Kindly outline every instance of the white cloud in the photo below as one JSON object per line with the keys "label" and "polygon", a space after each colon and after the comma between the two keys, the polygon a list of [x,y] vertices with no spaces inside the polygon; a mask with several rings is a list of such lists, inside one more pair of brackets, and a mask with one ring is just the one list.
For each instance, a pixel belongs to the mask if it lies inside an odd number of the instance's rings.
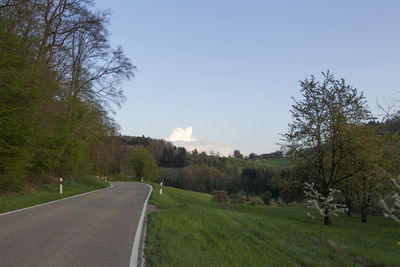
{"label": "white cloud", "polygon": [[191,126],[188,127],[184,129],[182,128],[175,128],[170,135],[170,137],[166,140],[173,142],[181,141],[185,142],[189,142],[196,141],[196,139],[192,136],[193,132],[193,130]]}
{"label": "white cloud", "polygon": [[191,151],[195,149],[200,153],[204,151],[209,154],[211,153],[218,154],[222,156],[227,156],[233,153],[233,148],[219,141],[213,140],[198,140],[193,137],[193,130],[191,126],[184,129],[180,128],[174,129],[167,140],[173,142],[177,146],[181,147],[185,147],[186,150]]}

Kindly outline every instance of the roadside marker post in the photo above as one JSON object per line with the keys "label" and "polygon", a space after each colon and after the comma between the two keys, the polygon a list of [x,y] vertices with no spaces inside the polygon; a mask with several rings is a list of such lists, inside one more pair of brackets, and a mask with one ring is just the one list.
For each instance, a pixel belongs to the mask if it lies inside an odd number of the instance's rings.
{"label": "roadside marker post", "polygon": [[143,182],[143,177],[141,177],[141,182]]}
{"label": "roadside marker post", "polygon": [[160,186],[160,195],[162,195],[162,187],[163,183],[161,181]]}
{"label": "roadside marker post", "polygon": [[63,180],[60,176],[60,183],[59,181],[60,190],[60,194],[63,194],[63,185],[62,184]]}

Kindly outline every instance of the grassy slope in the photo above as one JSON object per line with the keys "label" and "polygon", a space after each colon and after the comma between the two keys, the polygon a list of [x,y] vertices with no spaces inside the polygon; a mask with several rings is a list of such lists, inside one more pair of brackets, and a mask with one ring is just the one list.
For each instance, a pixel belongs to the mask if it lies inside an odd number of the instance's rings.
{"label": "grassy slope", "polygon": [[25,192],[5,195],[0,197],[0,213],[18,209],[43,203],[62,198],[98,189],[107,187],[109,185],[104,182],[93,177],[84,176],[86,177],[80,177],[72,181],[63,181],[63,195],[59,195],[59,185],[55,184],[49,185],[44,185],[31,192]]}
{"label": "grassy slope", "polygon": [[358,255],[368,266],[399,266],[400,258],[400,246],[396,244],[400,239],[400,225],[389,219],[382,217],[369,217],[369,222],[365,224],[360,223],[358,216],[351,218],[343,216],[334,219],[334,225],[324,228],[324,240],[332,239],[338,245],[346,247],[345,251],[346,255],[341,255],[330,250],[326,245],[320,246],[318,242],[319,234],[319,222],[306,216],[306,210],[302,208],[296,208],[252,207],[245,204],[222,205],[211,201],[210,195],[165,187],[162,197],[158,194],[159,188],[153,184],[155,190],[150,201],[164,211],[150,214],[146,247],[147,262],[148,266],[282,266],[352,266]]}
{"label": "grassy slope", "polygon": [[287,167],[291,166],[289,159],[284,158],[280,158],[260,159],[254,160],[246,159],[248,160],[242,159],[229,158],[227,161],[226,165],[229,166],[236,166],[241,172],[243,168],[248,168],[269,167]]}

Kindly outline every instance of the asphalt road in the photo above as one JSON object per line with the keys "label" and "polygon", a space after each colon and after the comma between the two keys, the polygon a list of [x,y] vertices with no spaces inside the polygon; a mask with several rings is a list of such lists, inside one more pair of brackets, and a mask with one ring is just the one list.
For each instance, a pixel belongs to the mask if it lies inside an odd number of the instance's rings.
{"label": "asphalt road", "polygon": [[148,195],[150,188],[146,184],[123,182],[114,182],[112,188],[57,202],[13,213],[0,216],[0,266],[97,266],[129,266],[132,252],[133,243],[145,200]]}

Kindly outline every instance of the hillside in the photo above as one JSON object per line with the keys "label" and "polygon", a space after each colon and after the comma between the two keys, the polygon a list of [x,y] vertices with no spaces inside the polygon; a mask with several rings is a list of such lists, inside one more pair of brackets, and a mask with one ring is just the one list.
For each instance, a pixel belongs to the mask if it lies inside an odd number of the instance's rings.
{"label": "hillside", "polygon": [[277,158],[259,159],[246,159],[228,158],[226,164],[227,167],[235,166],[239,169],[240,173],[244,168],[250,168],[271,167],[282,167],[280,168],[288,167],[292,166],[292,165],[289,159],[282,157],[275,157]]}
{"label": "hillside", "polygon": [[[165,187],[162,196],[158,195],[159,187],[154,184],[154,192],[151,199],[151,203],[160,207],[162,211],[151,214],[149,218],[147,239],[145,251],[148,266],[318,266],[352,266],[357,265],[380,266],[397,266],[399,261],[399,247],[397,243],[400,239],[399,226],[392,220],[379,216],[371,216],[369,224],[361,224],[357,216],[350,218],[344,216],[334,217],[334,226],[324,227],[324,242],[322,246],[318,242],[319,221],[307,217],[305,208],[260,206],[254,207],[244,204],[221,204],[211,201],[211,195]],[[333,240],[338,247],[328,246],[326,240]]]}

